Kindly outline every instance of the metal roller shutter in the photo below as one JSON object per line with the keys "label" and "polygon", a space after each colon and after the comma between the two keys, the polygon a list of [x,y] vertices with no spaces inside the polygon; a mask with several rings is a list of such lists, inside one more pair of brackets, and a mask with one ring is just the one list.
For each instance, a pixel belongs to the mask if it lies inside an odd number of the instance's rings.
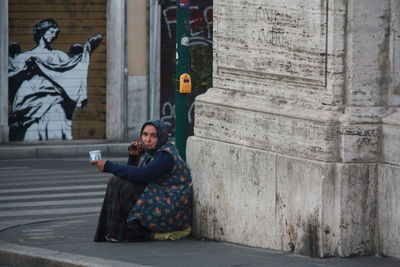
{"label": "metal roller shutter", "polygon": [[[9,85],[9,105],[10,141],[30,141],[80,139],[105,139],[106,83],[106,0],[76,0],[72,1],[56,0],[52,1],[42,0],[9,0],[9,39],[10,43],[9,66],[9,76],[15,74]],[[38,33],[52,21],[57,22],[59,29],[58,35],[53,41],[51,36],[44,49],[40,50],[33,38],[33,31],[36,24],[37,39],[46,35]],[[32,57],[36,57],[27,64],[32,70],[21,72],[27,60]],[[88,51],[84,49],[85,42],[91,37]],[[97,34],[101,35],[101,41]]]}

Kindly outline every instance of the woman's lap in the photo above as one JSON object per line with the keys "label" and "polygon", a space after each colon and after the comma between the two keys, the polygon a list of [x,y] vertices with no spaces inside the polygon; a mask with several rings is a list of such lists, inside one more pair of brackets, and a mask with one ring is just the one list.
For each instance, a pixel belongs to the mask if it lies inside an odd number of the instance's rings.
{"label": "woman's lap", "polygon": [[113,176],[108,183],[106,193],[100,215],[97,231],[95,237],[95,241],[105,241],[107,237],[119,241],[123,241],[136,240],[135,235],[141,236],[141,232],[145,230],[140,227],[130,230],[126,222],[128,214],[137,200],[140,196],[146,185],[133,183],[123,179]]}

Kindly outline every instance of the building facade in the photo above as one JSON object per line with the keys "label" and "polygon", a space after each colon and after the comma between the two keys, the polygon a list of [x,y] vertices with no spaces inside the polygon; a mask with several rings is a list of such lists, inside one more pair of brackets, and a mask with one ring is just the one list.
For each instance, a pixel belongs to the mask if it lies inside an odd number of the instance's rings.
{"label": "building facade", "polygon": [[[1,92],[0,115],[1,143],[16,142],[32,142],[89,140],[103,140],[109,142],[123,142],[138,138],[138,131],[144,120],[159,118],[167,123],[173,133],[175,122],[175,47],[176,1],[140,0],[120,0],[116,1],[96,0],[74,1],[21,1],[9,0],[1,2],[3,15],[1,19],[2,34],[1,45],[2,52],[1,65]],[[211,86],[212,54],[212,0],[203,1],[193,0],[190,7],[190,51],[192,60],[190,68],[193,84],[193,95],[191,93],[189,119],[191,132],[193,128],[193,107],[194,97],[204,92]],[[44,37],[46,30],[54,27],[54,36],[49,37],[49,41]]]}
{"label": "building facade", "polygon": [[187,154],[193,177],[195,200],[194,230],[197,236],[260,247],[275,249],[318,257],[372,255],[377,254],[400,257],[400,162],[399,143],[400,137],[399,44],[399,2],[394,0],[376,1],[369,0],[297,1],[293,0],[249,1],[239,0],[227,1],[215,0],[214,5],[214,45],[213,87],[196,99],[194,136],[189,138]]}

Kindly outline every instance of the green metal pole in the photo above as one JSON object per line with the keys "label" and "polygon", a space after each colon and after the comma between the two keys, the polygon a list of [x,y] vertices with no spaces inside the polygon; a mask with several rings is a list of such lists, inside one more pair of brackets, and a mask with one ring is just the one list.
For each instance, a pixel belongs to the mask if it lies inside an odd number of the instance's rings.
{"label": "green metal pole", "polygon": [[176,19],[176,72],[175,95],[175,117],[176,115],[175,124],[175,138],[176,146],[179,151],[182,158],[186,160],[186,143],[188,136],[188,94],[179,92],[180,78],[181,74],[189,72],[189,18],[190,20],[189,11],[189,0],[177,0]]}

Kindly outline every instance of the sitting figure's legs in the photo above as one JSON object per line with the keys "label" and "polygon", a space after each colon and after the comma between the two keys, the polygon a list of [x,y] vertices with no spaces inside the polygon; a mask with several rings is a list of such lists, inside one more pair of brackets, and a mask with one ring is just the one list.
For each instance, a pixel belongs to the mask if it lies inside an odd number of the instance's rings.
{"label": "sitting figure's legs", "polygon": [[139,224],[142,228],[138,227],[133,229],[134,231],[130,230],[126,222],[129,213],[135,203],[142,193],[146,185],[133,183],[117,177],[111,177],[108,183],[105,196],[100,214],[97,230],[93,241],[115,241],[113,242],[121,241],[131,241],[142,240],[144,235],[142,231],[144,227]]}

